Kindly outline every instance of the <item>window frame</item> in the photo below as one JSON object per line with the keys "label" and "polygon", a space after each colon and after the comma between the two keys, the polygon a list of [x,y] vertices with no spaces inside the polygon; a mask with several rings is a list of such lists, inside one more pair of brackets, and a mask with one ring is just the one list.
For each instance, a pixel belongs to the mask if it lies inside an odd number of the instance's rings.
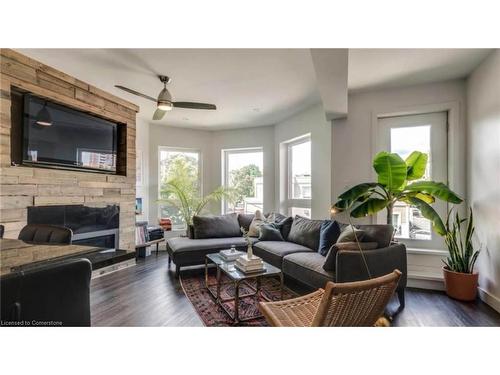
{"label": "window frame", "polygon": [[283,142],[286,151],[286,170],[285,197],[287,214],[290,215],[292,214],[292,208],[294,207],[298,208],[309,209],[312,217],[312,191],[313,193],[312,184],[312,156],[311,159],[311,198],[307,199],[299,198],[293,198],[293,189],[292,166],[293,162],[292,157],[292,149],[293,147],[307,142],[311,142],[311,155],[312,153],[312,144],[311,134],[310,133],[297,137],[288,141]]}
{"label": "window frame", "polygon": [[[265,184],[264,161],[264,150],[263,146],[259,146],[255,147],[233,148],[221,149],[221,161],[222,165],[221,172],[221,182],[223,187],[229,187],[229,156],[232,154],[241,154],[255,152],[260,152],[262,155],[262,160],[263,168],[262,169],[263,191],[265,195]],[[229,213],[228,208],[228,203],[227,199],[222,199],[221,204],[221,213],[225,214]],[[265,198],[263,194],[263,200],[262,205],[264,210],[264,202]]]}
{"label": "window frame", "polygon": [[[197,148],[190,148],[178,147],[164,146],[160,145],[158,148],[158,156],[157,171],[158,175],[157,188],[157,198],[161,200],[161,181],[162,179],[160,167],[161,163],[161,155],[162,151],[170,152],[191,153],[198,153],[198,180],[200,189],[199,190],[200,198],[203,193],[203,174],[202,151]],[[157,214],[158,218],[161,218],[161,210],[162,204],[158,201],[157,208]],[[181,231],[187,229],[185,222],[183,227],[172,227],[172,231]]]}
{"label": "window frame", "polygon": [[[414,113],[385,115],[377,117],[377,132],[374,134],[377,140],[377,145],[376,152],[384,150],[389,150],[392,148],[391,141],[391,129],[409,127],[414,127],[430,125],[431,138],[430,141],[431,152],[430,159],[431,165],[430,180],[443,181],[449,184],[451,164],[450,166],[449,139],[450,135],[449,122],[450,113],[446,110],[437,110],[435,111],[425,111]],[[417,249],[433,249],[440,250],[445,248],[444,240],[433,231],[431,226],[431,239],[415,239],[398,237],[398,241],[405,244],[408,248]],[[422,118],[442,115],[441,114],[445,115],[444,123],[422,123]],[[448,203],[438,201],[439,209],[434,207],[442,218],[444,218],[449,207]],[[385,223],[385,210],[375,215],[375,223]],[[437,157],[436,149],[440,147],[444,148],[444,161]],[[435,144],[435,135],[444,131],[439,137],[440,141],[439,145]],[[402,118],[406,123],[397,123],[397,118]],[[390,120],[389,124],[383,124],[383,120]],[[444,127],[436,130],[436,126],[442,126]],[[390,125],[390,122],[394,122],[394,125]],[[408,121],[411,116],[413,119]],[[375,178],[375,173],[373,172]]]}

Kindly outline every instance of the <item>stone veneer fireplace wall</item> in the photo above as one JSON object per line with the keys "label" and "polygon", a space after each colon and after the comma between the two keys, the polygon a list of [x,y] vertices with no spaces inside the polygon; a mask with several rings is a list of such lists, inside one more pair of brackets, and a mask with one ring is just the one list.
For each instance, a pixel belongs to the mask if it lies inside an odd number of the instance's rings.
{"label": "stone veneer fireplace wall", "polygon": [[[1,65],[0,82],[0,223],[5,225],[5,238],[16,238],[21,228],[27,224],[28,207],[36,206],[81,204],[90,207],[105,207],[109,205],[119,205],[119,245],[120,249],[135,250],[135,162],[136,158],[135,141],[136,112],[140,109],[135,105],[57,70],[9,49],[1,49],[0,54]],[[126,160],[121,164],[126,166],[121,175],[109,175],[98,173],[82,172],[20,166],[11,166],[11,92],[13,88],[26,91],[72,108],[99,116],[121,124],[126,127],[126,143],[120,145],[126,152]]]}

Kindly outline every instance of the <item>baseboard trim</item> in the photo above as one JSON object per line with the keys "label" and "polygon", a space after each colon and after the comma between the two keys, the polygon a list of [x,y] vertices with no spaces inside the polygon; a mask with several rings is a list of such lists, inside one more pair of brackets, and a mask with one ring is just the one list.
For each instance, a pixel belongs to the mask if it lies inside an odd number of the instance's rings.
{"label": "baseboard trim", "polygon": [[436,278],[437,279],[431,278],[427,278],[415,277],[409,276],[407,282],[407,286],[413,288],[425,289],[434,290],[444,291],[445,290],[443,281]]}
{"label": "baseboard trim", "polygon": [[478,287],[478,291],[480,299],[491,307],[495,310],[500,313],[500,299],[487,291],[480,287]]}

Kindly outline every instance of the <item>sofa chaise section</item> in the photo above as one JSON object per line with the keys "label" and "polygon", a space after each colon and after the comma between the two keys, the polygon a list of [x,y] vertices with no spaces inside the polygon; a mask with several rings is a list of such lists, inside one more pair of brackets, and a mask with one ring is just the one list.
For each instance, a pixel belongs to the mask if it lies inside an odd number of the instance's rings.
{"label": "sofa chaise section", "polygon": [[[181,267],[205,264],[205,255],[229,248],[233,245],[240,251],[246,251],[247,246],[243,237],[212,238],[202,239],[191,239],[187,237],[168,238],[166,247],[169,257],[169,267],[172,260],[176,267],[176,276],[178,276]],[[256,243],[257,239],[251,239]]]}

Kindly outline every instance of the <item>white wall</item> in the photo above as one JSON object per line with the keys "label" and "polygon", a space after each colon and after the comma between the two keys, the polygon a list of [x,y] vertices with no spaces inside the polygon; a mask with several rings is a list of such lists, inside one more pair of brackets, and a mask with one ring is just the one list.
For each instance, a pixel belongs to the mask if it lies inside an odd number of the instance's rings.
{"label": "white wall", "polygon": [[[271,210],[275,207],[274,198],[274,130],[272,126],[231,130],[209,131],[165,126],[151,123],[149,127],[149,143],[148,147],[149,165],[149,182],[148,186],[149,216],[150,223],[157,223],[158,207],[156,200],[158,193],[158,146],[165,146],[196,149],[201,151],[202,167],[202,185],[203,193],[206,194],[222,184],[221,173],[222,169],[221,153],[222,149],[253,147],[262,147],[264,152],[264,211]],[[209,206],[210,211],[216,214],[221,212],[221,204]]]}
{"label": "white wall", "polygon": [[[465,80],[455,80],[446,82],[413,86],[405,88],[380,90],[349,95],[348,107],[349,111],[347,119],[333,121],[333,128],[332,167],[334,171],[333,180],[333,193],[332,200],[336,200],[339,194],[355,184],[372,180],[372,160],[375,153],[372,142],[375,136],[372,132],[373,116],[385,113],[412,112],[419,108],[423,109],[433,107],[440,103],[444,104],[452,102],[457,104],[460,112],[459,127],[465,130]],[[465,183],[462,179],[462,189]]]}
{"label": "white wall", "polygon": [[482,244],[482,252],[478,258],[477,267],[480,277],[479,281],[481,297],[500,312],[500,164],[500,51],[496,50],[474,71],[467,81],[467,107],[468,111],[467,138],[467,161],[468,203],[472,208],[475,215],[476,235],[477,244]]}
{"label": "white wall", "polygon": [[[311,153],[312,175],[312,201],[311,214],[313,218],[328,218],[330,213],[331,202],[331,173],[332,137],[331,133],[332,129],[331,123],[325,119],[325,111],[321,105],[315,105],[286,120],[275,125],[275,174],[279,182],[280,172],[284,171],[284,165],[286,156],[280,148],[281,143],[309,133],[311,134],[312,149]],[[277,183],[275,187],[276,205],[276,209],[285,213],[284,198],[284,187]],[[283,175],[280,182],[286,181]]]}
{"label": "white wall", "polygon": [[202,188],[204,195],[213,188],[213,182],[210,164],[213,159],[212,152],[212,135],[209,131],[171,127],[151,123],[149,126],[149,222],[152,224],[158,222],[158,207],[157,203],[158,193],[158,150],[159,146],[164,146],[196,149],[201,152],[202,168]]}
{"label": "white wall", "polygon": [[143,211],[142,215],[136,215],[136,221],[145,221],[149,219],[149,180],[150,176],[149,169],[149,124],[138,117],[136,124],[136,148],[137,160],[139,163],[139,154],[142,154],[142,183],[137,182],[136,189],[136,197],[139,197],[143,199]]}
{"label": "white wall", "polygon": [[[331,123],[325,120],[324,111],[320,105],[316,105],[283,122],[276,125],[242,129],[213,131],[186,129],[153,124],[149,124],[148,145],[142,147],[146,150],[149,179],[146,189],[142,190],[144,202],[148,202],[148,215],[150,223],[156,223],[158,211],[157,205],[158,183],[158,146],[165,146],[192,148],[200,150],[202,155],[203,183],[203,192],[207,193],[222,184],[222,160],[221,153],[223,149],[254,147],[262,147],[264,152],[264,212],[276,209],[280,210],[279,199],[279,168],[277,164],[280,143],[304,134],[310,133],[313,145],[312,154],[312,169],[313,197],[312,215],[316,218],[326,218],[329,214],[331,191]],[[211,207],[212,213],[220,213],[221,204]],[[145,135],[140,142],[147,142]]]}
{"label": "white wall", "polygon": [[[450,119],[454,129],[453,137],[451,141],[449,161],[451,167],[449,172],[450,184],[456,192],[465,197],[465,151],[465,80],[455,80],[446,82],[428,84],[396,89],[389,89],[350,94],[348,105],[349,110],[347,119],[333,121],[332,138],[332,185],[332,201],[336,201],[339,194],[356,184],[374,180],[375,176],[372,167],[372,160],[375,153],[374,149],[376,145],[373,141],[377,131],[377,115],[384,114],[410,114],[440,111],[446,108],[453,110]],[[408,249],[408,263],[409,285],[426,288],[443,289],[442,263],[441,259],[447,254],[444,249],[429,249],[427,251]],[[364,222],[375,220],[371,217],[359,221]]]}
{"label": "white wall", "polygon": [[213,159],[211,167],[211,174],[213,179],[217,186],[222,184],[222,171],[223,167],[222,160],[222,149],[232,149],[254,147],[263,147],[263,158],[264,196],[264,213],[273,210],[275,206],[275,165],[274,142],[274,130],[273,126],[263,126],[259,127],[220,131],[213,132],[212,139],[212,151]]}

